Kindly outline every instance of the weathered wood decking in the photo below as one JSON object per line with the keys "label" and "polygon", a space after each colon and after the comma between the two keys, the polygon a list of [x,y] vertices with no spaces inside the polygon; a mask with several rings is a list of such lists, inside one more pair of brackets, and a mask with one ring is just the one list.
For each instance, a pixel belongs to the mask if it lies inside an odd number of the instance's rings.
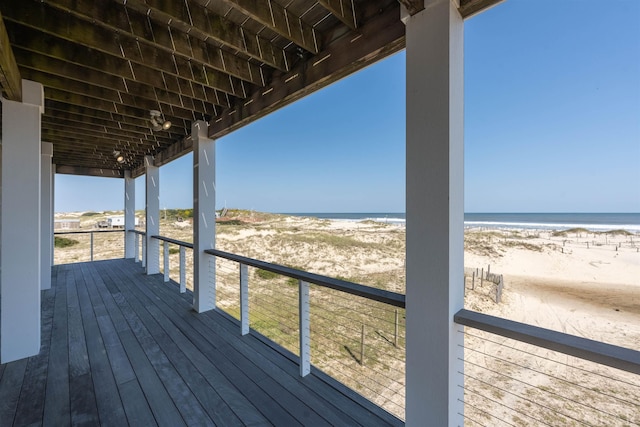
{"label": "weathered wood decking", "polygon": [[177,285],[164,283],[160,275],[146,276],[133,260],[111,260],[55,266],[53,270],[53,287],[42,294],[42,345],[40,354],[28,359],[0,365],[0,426],[19,425],[104,425],[165,426],[198,425],[354,426],[401,425],[400,421],[353,393],[339,391],[312,374],[304,378],[298,377],[298,365],[252,335],[241,337],[236,323],[218,312],[199,314],[192,311],[189,294],[179,294]]}

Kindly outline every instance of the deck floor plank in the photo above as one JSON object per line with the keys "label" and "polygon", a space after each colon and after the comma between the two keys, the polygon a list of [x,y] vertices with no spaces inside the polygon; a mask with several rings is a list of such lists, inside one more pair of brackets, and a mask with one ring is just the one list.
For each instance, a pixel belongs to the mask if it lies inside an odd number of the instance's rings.
{"label": "deck floor plank", "polygon": [[334,387],[313,372],[303,379],[299,376],[296,358],[281,349],[265,344],[264,339],[253,331],[247,336],[240,336],[238,321],[216,310],[200,314],[193,312],[190,293],[180,294],[176,282],[164,283],[161,275],[146,275],[137,262],[119,259],[54,266],[52,290],[43,292],[42,337],[43,343],[40,355],[0,366],[0,425],[111,425],[152,426],[207,425],[240,426],[298,425],[377,426],[402,425],[401,422],[349,390]]}
{"label": "deck floor plank", "polygon": [[82,283],[83,278],[79,268],[73,268],[72,273],[72,279],[67,281],[67,297],[69,364],[69,378],[71,421],[74,425],[94,425],[99,423],[99,419],[95,394],[85,336],[84,326],[82,318],[78,293],[78,285]]}
{"label": "deck floor plank", "polygon": [[[217,340],[209,336],[209,331],[203,329],[195,319],[198,315],[191,310],[184,310],[174,311],[170,305],[166,304],[165,299],[160,299],[156,305],[178,325],[186,336],[211,359],[215,365],[232,384],[275,425],[285,425],[290,426],[303,424],[281,405],[279,399],[289,397],[289,392],[282,388],[270,389],[265,390],[260,387],[259,382],[267,376],[263,371],[254,369],[245,362],[242,357],[236,358],[231,356],[224,340]],[[158,282],[154,277],[144,276],[142,280],[148,285],[137,288],[150,297],[156,295],[151,288]],[[224,343],[224,348],[216,348],[216,344]],[[245,373],[246,370],[252,370],[252,375]],[[297,401],[298,405],[304,407],[304,403]]]}
{"label": "deck floor plank", "polygon": [[56,276],[55,280],[56,286],[51,286],[55,291],[55,300],[53,318],[53,323],[49,356],[48,376],[46,380],[46,393],[44,399],[44,413],[43,418],[45,426],[61,426],[70,424],[69,376],[67,312],[67,297],[66,291],[67,281],[71,279],[69,269],[65,266],[60,266],[55,269]]}
{"label": "deck floor plank", "polygon": [[41,320],[42,324],[41,335],[41,350],[39,354],[29,358],[26,368],[24,382],[19,399],[18,405],[16,410],[15,423],[23,425],[31,425],[36,424],[42,419],[44,408],[44,397],[46,393],[46,384],[48,364],[50,349],[53,319],[53,308],[55,304],[55,289],[49,289],[41,293],[41,301],[42,311]]}
{"label": "deck floor plank", "polygon": [[[167,316],[155,306],[149,303],[150,297],[138,289],[131,289],[131,294],[139,297],[143,304],[147,303],[147,308],[157,321],[161,322],[167,333],[184,353],[185,359],[192,362],[195,367],[209,380],[211,386],[220,392],[226,398],[226,402],[237,416],[241,418],[243,423],[247,425],[270,425],[268,421],[254,405],[257,402],[249,402],[233,382],[226,377],[227,373],[221,371],[217,362],[222,359],[222,355],[218,353],[216,349],[209,348],[208,358],[199,346],[205,343],[201,336],[194,335],[187,324],[172,316]],[[292,421],[288,419],[283,421]]]}
{"label": "deck floor plank", "polygon": [[100,422],[104,426],[118,426],[125,425],[127,421],[123,406],[108,358],[105,347],[96,318],[96,314],[106,312],[101,300],[97,299],[91,300],[88,289],[94,288],[95,284],[87,270],[87,266],[83,265],[81,270],[85,283],[79,283],[77,287],[84,327],[92,378]]}

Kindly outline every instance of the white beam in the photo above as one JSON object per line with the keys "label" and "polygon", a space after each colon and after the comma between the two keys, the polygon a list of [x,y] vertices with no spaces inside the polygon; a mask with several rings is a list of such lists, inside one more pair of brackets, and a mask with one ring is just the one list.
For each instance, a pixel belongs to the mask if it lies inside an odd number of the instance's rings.
{"label": "white beam", "polygon": [[40,287],[41,239],[41,198],[40,194],[41,180],[41,115],[44,110],[44,92],[41,84],[22,80],[23,103],[2,99],[2,157],[1,234],[0,274],[1,298],[0,362],[5,363],[39,354],[41,337]]}
{"label": "white beam", "polygon": [[124,173],[124,191],[125,231],[125,258],[134,258],[135,256],[136,234],[131,231],[135,230],[135,179],[131,177],[131,171],[127,170]]}
{"label": "white beam", "polygon": [[154,235],[159,235],[160,204],[159,199],[159,168],[154,165],[153,156],[146,156],[145,159],[146,198],[145,206],[146,212],[146,234],[145,238],[146,242],[146,272],[148,275],[160,273],[159,258],[159,240],[151,238]]}
{"label": "white beam", "polygon": [[49,243],[53,232],[52,224],[53,210],[53,200],[52,167],[53,143],[41,142],[41,219],[40,223],[41,239],[41,290],[51,289],[52,248]]}
{"label": "white beam", "polygon": [[194,309],[198,312],[203,312],[215,308],[216,302],[215,257],[205,254],[203,250],[215,248],[215,235],[216,231],[215,212],[215,141],[208,138],[207,132],[208,127],[205,121],[197,121],[192,124],[193,156],[194,168],[193,173],[194,180],[193,184],[194,198],[193,202],[194,212],[193,218],[194,230],[193,248],[194,264]]}
{"label": "white beam", "polygon": [[426,8],[412,16],[403,16],[406,27],[406,111],[407,117],[406,140],[406,252],[407,347],[406,362],[406,426],[421,426],[429,419],[429,425],[450,426],[463,425],[463,376],[461,328],[453,322],[453,315],[463,307],[463,190],[463,21],[452,0],[431,0],[425,4]]}

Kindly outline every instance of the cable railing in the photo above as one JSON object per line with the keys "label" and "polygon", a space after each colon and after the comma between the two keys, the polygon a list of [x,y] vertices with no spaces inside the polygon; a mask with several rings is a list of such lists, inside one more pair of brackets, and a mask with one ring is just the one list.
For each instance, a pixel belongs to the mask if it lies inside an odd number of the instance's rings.
{"label": "cable railing", "polygon": [[[88,260],[93,261],[97,259],[105,259],[114,258],[114,253],[122,253],[122,246],[119,238],[110,238],[115,233],[122,233],[125,231],[121,229],[117,230],[99,230],[77,231],[55,231],[54,236],[72,236],[76,237],[89,235],[88,242],[79,242],[73,238],[68,247],[59,247],[57,244],[54,251],[54,257],[57,252],[67,250],[67,248],[80,243],[79,249],[83,251],[88,250]],[[96,246],[95,244],[96,236],[100,241],[99,250],[95,250]],[[81,261],[84,258],[75,256],[71,260],[75,262]],[[74,252],[77,250],[74,247]]]}
{"label": "cable railing", "polygon": [[455,317],[456,323],[467,326],[463,332],[464,354],[463,384],[458,385],[464,389],[464,418],[469,425],[524,426],[534,425],[640,426],[640,351],[633,350],[462,309]]}
{"label": "cable railing", "polygon": [[404,418],[405,389],[404,384],[405,340],[405,296],[400,294],[315,274],[285,266],[273,264],[217,250],[204,251],[216,257],[216,290],[218,307],[239,320],[242,335],[251,329],[289,351],[299,363],[301,376],[305,376],[314,368],[314,372],[329,381],[337,381],[356,391],[396,416]]}
{"label": "cable railing", "polygon": [[[400,418],[404,418],[405,390],[405,351],[406,335],[404,295],[212,249],[204,252],[216,258],[216,307],[239,320],[239,333],[246,334],[252,329],[267,343],[284,349],[283,354],[298,362],[302,377],[311,372],[334,385],[343,384]],[[460,414],[468,425],[522,426],[529,425],[640,426],[640,351],[633,350],[467,310],[460,310],[454,317],[454,322],[466,327],[459,332],[462,336],[462,383],[464,412]],[[170,245],[178,246],[180,254],[179,268],[181,291],[185,290],[186,277],[185,249],[193,249],[193,244],[161,236],[151,236],[164,243],[163,260],[165,281],[170,280]],[[145,261],[145,233],[136,230],[135,260]]]}
{"label": "cable railing", "polygon": [[187,268],[186,261],[186,248],[193,250],[193,243],[182,241],[158,235],[153,235],[152,238],[163,242],[162,259],[164,282],[168,282],[170,279],[170,249],[169,245],[174,245],[179,247],[179,280],[180,292],[182,293],[186,292],[187,278],[186,272]]}

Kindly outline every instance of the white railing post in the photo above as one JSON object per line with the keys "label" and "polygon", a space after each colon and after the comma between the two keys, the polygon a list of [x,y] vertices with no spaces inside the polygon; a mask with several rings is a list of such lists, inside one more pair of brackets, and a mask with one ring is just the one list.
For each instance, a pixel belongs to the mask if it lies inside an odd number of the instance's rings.
{"label": "white railing post", "polygon": [[94,235],[93,230],[90,234],[90,261],[92,261],[93,263],[94,257]]}
{"label": "white railing post", "polygon": [[169,280],[169,275],[170,271],[169,266],[169,243],[165,241],[164,244],[163,258],[164,264],[164,282],[168,282]]}
{"label": "white railing post", "polygon": [[248,288],[248,266],[244,264],[240,263],[240,307],[241,329],[241,334],[245,335],[249,333],[249,321]]}
{"label": "white railing post", "polygon": [[146,268],[146,238],[142,237],[141,241],[142,243],[142,254],[141,263],[143,268]]}
{"label": "white railing post", "polygon": [[299,280],[299,327],[300,349],[300,374],[303,378],[310,373],[310,312],[309,283]]}
{"label": "white railing post", "polygon": [[182,293],[186,292],[186,263],[185,248],[184,246],[180,246],[179,250],[180,274],[180,293]]}
{"label": "white railing post", "polygon": [[139,238],[138,234],[135,234],[134,232],[134,262],[139,262]]}

